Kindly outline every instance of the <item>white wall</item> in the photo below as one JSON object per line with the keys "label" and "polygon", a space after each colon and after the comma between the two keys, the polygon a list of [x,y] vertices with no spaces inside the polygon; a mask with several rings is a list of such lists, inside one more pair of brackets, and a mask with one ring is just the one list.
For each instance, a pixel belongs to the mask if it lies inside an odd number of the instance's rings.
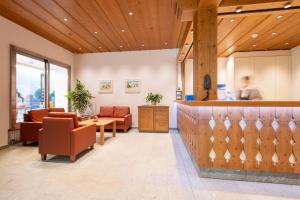
{"label": "white wall", "polygon": [[[75,77],[83,82],[95,97],[94,103],[96,108],[96,111],[99,112],[99,105],[125,105],[130,106],[133,117],[133,126],[137,128],[137,106],[146,104],[145,99],[148,92],[153,92],[163,94],[163,100],[161,104],[170,105],[170,127],[172,128],[176,127],[176,119],[172,115],[174,101],[176,98],[176,60],[177,50],[161,50],[139,51],[105,53],[82,54],[75,56]],[[125,79],[136,78],[141,79],[142,89],[141,93],[137,94],[125,94]],[[113,94],[98,94],[98,83],[100,79],[113,80]]]}
{"label": "white wall", "polygon": [[292,60],[292,90],[291,88],[292,94],[292,99],[295,100],[300,100],[300,46],[299,46],[297,47],[296,47],[291,50]]}
{"label": "white wall", "polygon": [[16,24],[0,16],[0,53],[1,57],[0,62],[1,73],[0,74],[0,89],[1,87],[0,98],[1,102],[0,107],[0,147],[7,145],[8,141],[9,115],[9,95],[10,73],[9,75],[10,67],[10,52],[9,45],[11,44],[51,58],[72,66],[73,64],[73,54],[70,52],[43,38]]}
{"label": "white wall", "polygon": [[258,89],[261,93],[264,100],[290,100],[292,94],[291,90],[292,86],[292,73],[291,54],[289,50],[285,51],[267,51],[245,52],[241,52],[235,53],[228,58],[227,64],[225,72],[220,71],[217,73],[224,73],[223,77],[226,76],[226,84],[230,90],[237,91],[241,86],[241,77],[248,75],[253,77],[252,86]]}
{"label": "white wall", "polygon": [[193,95],[193,59],[186,59],[185,62],[185,95]]}

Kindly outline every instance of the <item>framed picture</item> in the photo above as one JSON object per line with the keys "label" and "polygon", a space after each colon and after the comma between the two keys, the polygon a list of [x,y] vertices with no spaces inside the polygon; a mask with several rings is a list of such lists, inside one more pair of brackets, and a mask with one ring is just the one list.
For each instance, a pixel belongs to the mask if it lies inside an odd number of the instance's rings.
{"label": "framed picture", "polygon": [[125,82],[125,92],[128,93],[140,93],[141,91],[141,80],[139,79],[126,79]]}
{"label": "framed picture", "polygon": [[111,80],[100,80],[99,83],[99,93],[112,93],[113,91],[113,81]]}
{"label": "framed picture", "polygon": [[176,100],[182,100],[182,91],[181,90],[177,90],[176,93]]}

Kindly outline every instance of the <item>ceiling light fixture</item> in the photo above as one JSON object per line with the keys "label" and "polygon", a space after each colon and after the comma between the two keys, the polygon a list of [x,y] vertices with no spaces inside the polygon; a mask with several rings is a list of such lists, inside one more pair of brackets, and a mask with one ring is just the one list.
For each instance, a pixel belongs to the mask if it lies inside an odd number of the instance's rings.
{"label": "ceiling light fixture", "polygon": [[242,11],[242,6],[238,6],[235,11],[237,13],[243,12]]}
{"label": "ceiling light fixture", "polygon": [[101,49],[103,47],[100,46],[97,48]]}
{"label": "ceiling light fixture", "polygon": [[168,45],[168,43],[166,42],[163,44]]}
{"label": "ceiling light fixture", "polygon": [[62,19],[65,21],[68,21],[68,19],[66,18]]}
{"label": "ceiling light fixture", "polygon": [[236,19],[231,19],[230,21],[231,23],[236,21],[234,20]]}
{"label": "ceiling light fixture", "polygon": [[134,14],[131,12],[127,13],[131,16]]}
{"label": "ceiling light fixture", "polygon": [[79,51],[80,50],[83,48],[79,47]]}
{"label": "ceiling light fixture", "polygon": [[272,35],[274,36],[278,33],[275,32],[273,32]]}
{"label": "ceiling light fixture", "polygon": [[191,31],[190,31],[192,35],[194,32],[192,29]]}
{"label": "ceiling light fixture", "polygon": [[280,19],[284,16],[280,15],[275,18]]}
{"label": "ceiling light fixture", "polygon": [[293,7],[292,6],[290,2],[286,2],[288,3],[285,3],[283,7],[286,9],[291,8],[289,7]]}
{"label": "ceiling light fixture", "polygon": [[288,45],[290,43],[286,42],[285,45]]}
{"label": "ceiling light fixture", "polygon": [[123,29],[120,31],[125,32],[125,30]]}
{"label": "ceiling light fixture", "polygon": [[146,45],[142,44],[140,45],[143,47]]}
{"label": "ceiling light fixture", "polygon": [[118,47],[122,48],[124,46],[121,45]]}
{"label": "ceiling light fixture", "polygon": [[251,46],[256,47],[256,45],[254,44]]}
{"label": "ceiling light fixture", "polygon": [[99,33],[95,31],[94,34],[98,34]]}
{"label": "ceiling light fixture", "polygon": [[257,38],[258,36],[258,34],[256,33],[254,33],[250,36],[253,38]]}

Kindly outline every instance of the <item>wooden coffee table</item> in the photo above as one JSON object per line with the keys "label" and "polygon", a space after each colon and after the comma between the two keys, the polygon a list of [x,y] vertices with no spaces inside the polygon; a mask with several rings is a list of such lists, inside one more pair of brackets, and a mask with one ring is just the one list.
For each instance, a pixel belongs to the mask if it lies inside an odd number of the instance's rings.
{"label": "wooden coffee table", "polygon": [[91,120],[87,120],[79,122],[79,126],[84,126],[92,124],[95,124],[99,129],[100,127],[100,145],[104,145],[104,134],[105,126],[110,125],[108,124],[113,124],[113,137],[117,136],[116,135],[116,120],[104,119],[100,119],[96,122],[93,121],[93,119],[89,119]]}

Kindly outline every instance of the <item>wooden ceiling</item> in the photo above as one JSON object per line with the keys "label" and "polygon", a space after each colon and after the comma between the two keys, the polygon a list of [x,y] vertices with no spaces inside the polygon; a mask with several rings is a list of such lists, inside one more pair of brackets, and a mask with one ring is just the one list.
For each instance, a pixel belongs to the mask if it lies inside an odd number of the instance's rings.
{"label": "wooden ceiling", "polygon": [[[247,5],[247,2],[257,3],[262,1],[267,2],[266,0],[249,0],[243,1],[227,0],[223,0],[220,5],[218,11],[219,14],[218,19],[218,57],[225,57],[230,55],[235,52],[270,50],[287,50],[300,45],[300,0],[295,0],[291,2],[293,7],[288,9],[283,9],[283,6],[287,1],[278,0],[268,1],[272,3],[252,4]],[[243,11],[237,14],[235,10],[241,3]],[[187,58],[192,58],[193,49],[191,49]],[[183,59],[184,51],[181,56],[178,61]]]}
{"label": "wooden ceiling", "polygon": [[172,0],[0,0],[0,15],[32,31],[74,53],[104,52],[138,50],[177,48],[181,46],[180,41],[182,41],[187,22],[182,22],[177,18],[172,9]]}

